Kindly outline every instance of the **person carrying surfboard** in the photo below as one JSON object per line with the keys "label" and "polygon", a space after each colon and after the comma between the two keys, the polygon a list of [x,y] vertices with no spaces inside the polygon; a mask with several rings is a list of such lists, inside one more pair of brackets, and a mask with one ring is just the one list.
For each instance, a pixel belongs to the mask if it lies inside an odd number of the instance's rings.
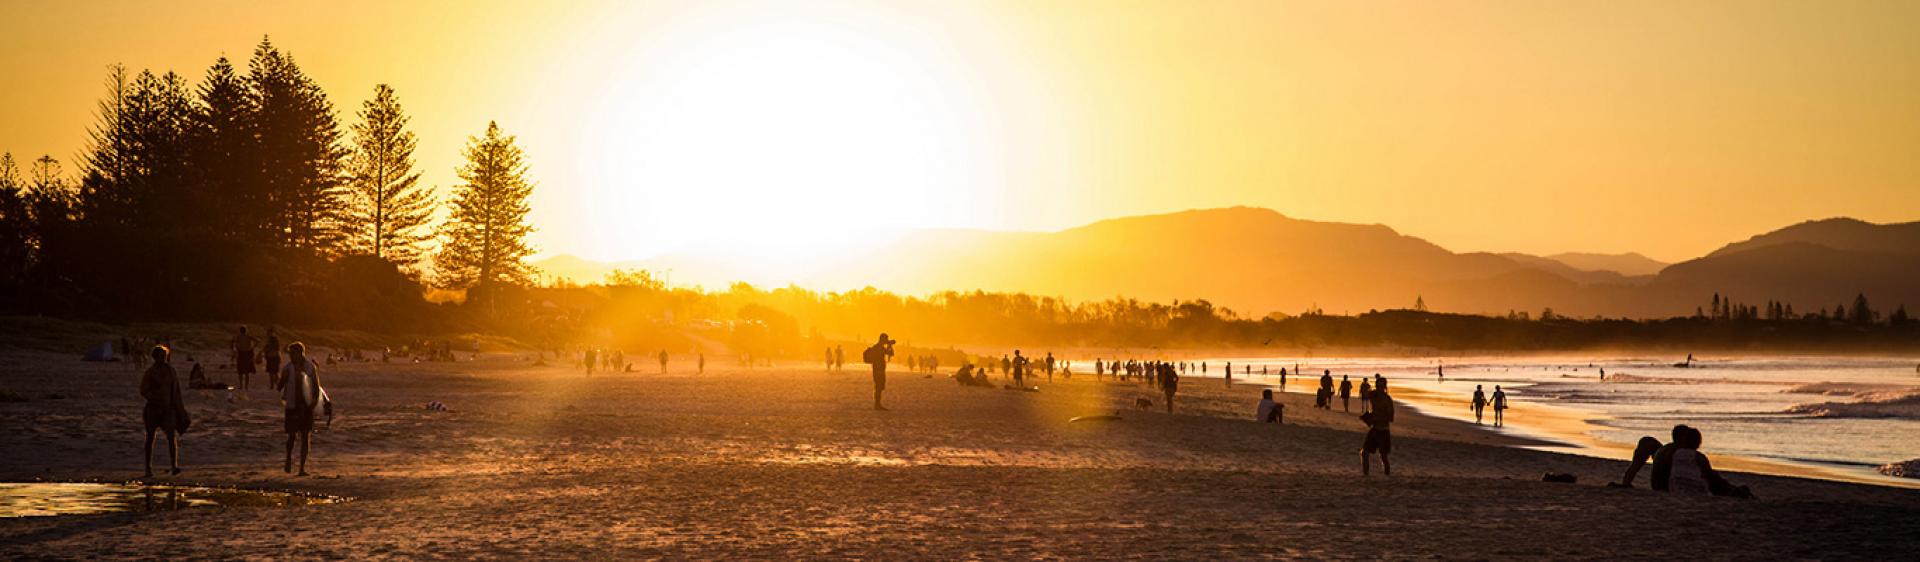
{"label": "person carrying surfboard", "polygon": [[305,467],[310,449],[310,439],[313,428],[315,410],[321,401],[322,391],[317,376],[317,366],[306,354],[306,348],[302,342],[293,342],[287,346],[288,360],[280,375],[283,385],[283,403],[285,407],[285,429],[287,436],[284,472],[294,473],[293,452],[297,440],[299,445],[299,476],[308,476]]}

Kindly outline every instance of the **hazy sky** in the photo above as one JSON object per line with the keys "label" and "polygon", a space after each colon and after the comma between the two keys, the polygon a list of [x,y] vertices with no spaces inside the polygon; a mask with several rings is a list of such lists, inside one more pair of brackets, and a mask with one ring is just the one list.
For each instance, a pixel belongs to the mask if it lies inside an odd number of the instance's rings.
{"label": "hazy sky", "polygon": [[641,257],[710,238],[730,239],[771,252],[868,229],[922,226],[1052,230],[1113,216],[1232,205],[1266,206],[1300,218],[1385,224],[1456,250],[1639,251],[1667,261],[1693,257],[1733,240],[1803,220],[1844,214],[1884,223],[1920,217],[1920,2],[1456,2],[931,2],[324,2],[0,2],[0,149],[24,159],[48,152],[73,164],[109,63],[180,72],[196,81],[222,53],[242,64],[265,33],[328,90],[345,124],[378,83],[391,83],[414,119],[426,184],[449,187],[463,141],[497,119],[528,151],[537,188],[534,217],[542,250],[605,259]]}

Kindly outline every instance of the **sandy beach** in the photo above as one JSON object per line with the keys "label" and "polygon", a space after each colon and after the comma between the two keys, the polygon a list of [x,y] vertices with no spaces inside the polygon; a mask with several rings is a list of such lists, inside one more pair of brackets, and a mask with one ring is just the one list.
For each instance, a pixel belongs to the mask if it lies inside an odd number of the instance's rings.
{"label": "sandy beach", "polygon": [[[1522,449],[1536,443],[1483,431],[1465,423],[1403,412],[1395,428],[1395,475],[1358,476],[1360,425],[1354,415],[1310,409],[1309,397],[1289,393],[1285,426],[1255,424],[1250,413],[1262,387],[1196,380],[1184,385],[1174,416],[1161,412],[1157,394],[1138,384],[1059,378],[1035,392],[960,387],[944,375],[892,374],[885,413],[868,409],[870,382],[864,369],[828,374],[812,364],[746,369],[716,358],[700,376],[683,360],[668,373],[585,374],[503,353],[455,363],[342,364],[321,373],[340,410],[332,428],[316,433],[310,478],[281,474],[280,407],[272,391],[188,391],[197,426],[183,439],[185,475],[157,481],[322,493],[353,498],[342,504],[283,508],[203,508],[171,512],[0,519],[2,558],[581,558],[742,558],[851,557],[890,559],[1017,558],[1506,558],[1613,559],[1653,557],[1899,559],[1920,554],[1920,490],[1736,473],[1762,500],[1675,497],[1645,490],[1606,489],[1624,462]],[[0,481],[126,481],[140,475],[137,373],[122,363],[78,363],[70,353],[0,351],[0,385],[27,400],[0,404]],[[1071,423],[1072,416],[1117,412],[1123,420]],[[1547,471],[1576,474],[1577,485],[1540,482]],[[1154,399],[1156,411],[1135,410],[1136,398]],[[451,411],[427,411],[430,401],[444,402]]]}

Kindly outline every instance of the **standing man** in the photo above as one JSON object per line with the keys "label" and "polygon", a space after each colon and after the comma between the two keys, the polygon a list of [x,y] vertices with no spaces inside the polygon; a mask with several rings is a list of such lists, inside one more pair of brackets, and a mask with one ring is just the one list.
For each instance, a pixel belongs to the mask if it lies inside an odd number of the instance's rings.
{"label": "standing man", "polygon": [[146,432],[144,461],[145,465],[145,477],[152,478],[152,456],[156,430],[164,432],[167,441],[170,460],[170,474],[177,475],[181,473],[179,466],[179,449],[177,441],[184,410],[177,374],[168,361],[170,352],[166,347],[156,346],[151,349],[152,365],[144,371],[139,388],[140,394],[145,401],[143,412],[144,427]]}
{"label": "standing man", "polygon": [[299,476],[307,476],[305,469],[310,450],[310,438],[313,430],[314,406],[318,403],[321,392],[315,363],[306,356],[306,348],[302,342],[294,342],[287,347],[289,357],[281,375],[283,383],[283,403],[285,407],[285,430],[287,435],[284,471],[290,473],[294,471],[293,456],[295,442],[299,444]]}
{"label": "standing man", "polygon": [[866,349],[863,355],[863,360],[871,365],[874,388],[874,399],[873,408],[878,411],[887,410],[882,404],[882,397],[886,384],[886,366],[889,359],[893,356],[895,340],[890,339],[887,334],[882,333],[875,344]]}
{"label": "standing man", "polygon": [[1470,406],[1475,416],[1477,425],[1483,423],[1483,414],[1487,401],[1482,385],[1477,385],[1471,400]]}
{"label": "standing man", "polygon": [[658,359],[660,366],[660,374],[666,374],[669,361],[669,354],[665,349],[661,349],[658,354]]}
{"label": "standing man", "polygon": [[1157,367],[1159,383],[1163,392],[1168,414],[1172,414],[1174,399],[1177,392],[1179,375],[1170,367],[1163,363]]}
{"label": "standing man", "polygon": [[1343,375],[1339,389],[1339,394],[1343,404],[1343,412],[1350,412],[1350,399],[1354,387],[1347,375]]}
{"label": "standing man", "polygon": [[844,349],[842,346],[836,345],[834,349],[833,358],[833,369],[840,372],[843,368],[844,362]]}
{"label": "standing man", "polygon": [[1056,366],[1056,361],[1052,353],[1048,352],[1044,360],[1044,366],[1047,376],[1048,382],[1052,383],[1052,379]]}
{"label": "standing man", "polygon": [[1394,407],[1384,378],[1378,378],[1369,398],[1372,403],[1370,413],[1362,415],[1362,419],[1369,427],[1363,442],[1362,459],[1362,476],[1368,475],[1370,468],[1370,455],[1377,451],[1380,456],[1384,475],[1391,476],[1390,456],[1391,448],[1391,440],[1390,425],[1394,418]]}
{"label": "standing man", "polygon": [[238,387],[242,390],[248,389],[250,385],[250,377],[255,371],[254,348],[257,340],[248,335],[246,325],[239,326],[239,332],[232,341],[232,346],[238,381]]}
{"label": "standing man", "polygon": [[1021,350],[1015,350],[1011,362],[1011,375],[1014,381],[1015,386],[1022,389],[1026,389],[1025,378],[1028,368],[1028,359],[1022,355]]}
{"label": "standing man", "polygon": [[832,372],[834,368],[834,351],[832,347],[826,347],[824,354],[825,367],[828,372]]}
{"label": "standing man", "polygon": [[705,361],[703,352],[699,352],[697,360],[697,374],[704,374],[704,369]]}
{"label": "standing man", "polygon": [[1493,395],[1492,402],[1492,406],[1495,412],[1495,427],[1504,427],[1504,410],[1507,409],[1507,403],[1506,396],[1500,386],[1496,384],[1496,389]]}
{"label": "standing man", "polygon": [[277,337],[276,330],[273,326],[269,326],[269,330],[262,349],[265,359],[265,367],[266,373],[269,377],[270,387],[275,390],[280,390],[283,382],[279,375],[281,361],[279,351],[280,345]]}

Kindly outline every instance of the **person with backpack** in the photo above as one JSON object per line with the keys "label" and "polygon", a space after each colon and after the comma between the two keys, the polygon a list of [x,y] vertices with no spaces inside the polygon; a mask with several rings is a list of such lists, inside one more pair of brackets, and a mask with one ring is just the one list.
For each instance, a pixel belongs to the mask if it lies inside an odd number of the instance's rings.
{"label": "person with backpack", "polygon": [[882,333],[875,344],[866,349],[863,354],[863,360],[871,366],[874,386],[874,398],[873,409],[879,411],[887,410],[882,404],[882,397],[886,384],[886,366],[889,359],[893,356],[895,340],[890,339],[887,334]]}
{"label": "person with backpack", "polygon": [[144,462],[145,468],[144,477],[153,477],[152,458],[156,431],[163,432],[167,440],[170,460],[170,475],[180,475],[178,434],[186,429],[188,423],[182,395],[177,378],[177,373],[169,363],[170,350],[162,345],[151,348],[152,365],[144,371],[139,387],[140,394],[145,401],[142,415],[146,434]]}
{"label": "person with backpack", "polygon": [[1394,407],[1391,397],[1387,391],[1386,379],[1377,376],[1369,397],[1372,403],[1370,412],[1361,416],[1362,421],[1369,427],[1363,441],[1362,456],[1362,476],[1368,475],[1370,470],[1370,455],[1378,451],[1383,468],[1383,474],[1391,476],[1390,452],[1392,447],[1390,426],[1394,419]]}

